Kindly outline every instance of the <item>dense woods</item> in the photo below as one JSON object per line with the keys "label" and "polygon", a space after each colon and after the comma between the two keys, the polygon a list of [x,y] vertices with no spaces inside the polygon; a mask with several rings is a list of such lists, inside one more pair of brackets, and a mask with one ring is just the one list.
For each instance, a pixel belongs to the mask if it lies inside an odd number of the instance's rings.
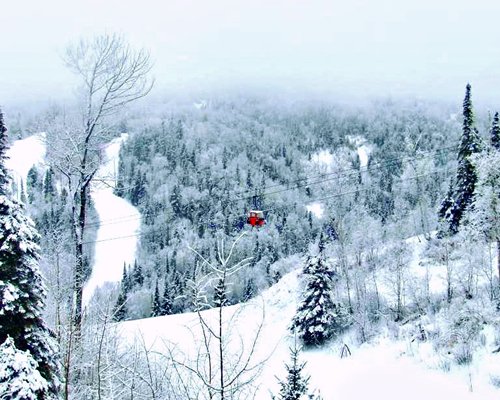
{"label": "dense woods", "polygon": [[[446,351],[457,365],[471,364],[475,350],[481,346],[481,324],[496,326],[499,291],[491,245],[498,243],[498,117],[476,116],[472,108],[471,87],[467,86],[462,115],[454,108],[419,102],[376,102],[361,107],[336,105],[328,102],[284,102],[270,97],[216,98],[198,103],[185,100],[163,112],[161,106],[148,113],[130,113],[106,129],[108,139],[127,132],[128,136],[121,146],[116,175],[102,181],[140,210],[139,249],[133,264],[123,263],[122,281],[97,289],[85,311],[81,329],[74,326],[74,228],[74,196],[62,183],[66,176],[52,166],[31,168],[26,183],[13,190],[25,203],[40,233],[41,265],[48,288],[46,320],[59,347],[63,398],[83,398],[96,395],[154,398],[230,398],[247,395],[266,360],[256,360],[255,348],[261,339],[265,313],[252,341],[251,351],[232,358],[225,346],[236,324],[223,318],[227,306],[251,300],[276,284],[288,273],[299,269],[300,291],[295,315],[287,327],[296,340],[278,398],[297,398],[308,391],[308,376],[303,374],[297,340],[307,349],[330,346],[345,335],[354,335],[358,344],[371,341],[386,327],[396,336],[407,334],[419,342],[431,341]],[[196,313],[202,340],[194,362],[171,347],[158,355],[142,342],[122,352],[116,322],[189,312]],[[118,222],[96,214],[90,193],[86,191],[85,228],[82,243],[82,277],[85,282],[91,274],[98,226]],[[433,293],[429,270],[445,266],[445,292]],[[266,220],[264,227],[250,227],[245,220],[250,209],[263,210]],[[33,389],[48,390],[32,371],[34,364],[28,360],[23,373],[33,376]],[[3,344],[7,356],[17,350],[8,339]],[[416,266],[414,249],[417,242],[423,244]],[[202,312],[214,308],[216,320]],[[415,267],[428,271],[415,278]],[[49,134],[47,144],[58,146]],[[430,329],[430,318],[439,327]]]}

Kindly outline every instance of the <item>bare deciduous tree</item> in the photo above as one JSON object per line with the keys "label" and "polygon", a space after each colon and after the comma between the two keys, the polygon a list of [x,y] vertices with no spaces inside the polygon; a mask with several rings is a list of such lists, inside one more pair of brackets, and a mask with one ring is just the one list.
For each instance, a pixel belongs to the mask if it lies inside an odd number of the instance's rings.
{"label": "bare deciduous tree", "polygon": [[82,40],[68,47],[65,56],[65,62],[69,69],[76,74],[81,84],[78,91],[78,105],[76,113],[63,113],[50,128],[47,136],[48,144],[48,154],[52,164],[66,180],[72,211],[73,236],[75,249],[73,318],[76,332],[81,331],[82,315],[82,298],[84,279],[84,241],[88,204],[89,189],[101,163],[103,146],[111,139],[111,131],[109,127],[109,117],[119,112],[127,104],[143,97],[149,93],[154,82],[148,78],[152,65],[149,53],[144,50],[134,51],[120,35],[102,35],[89,40]]}
{"label": "bare deciduous tree", "polygon": [[[240,307],[236,310],[226,310],[225,303],[222,299],[226,295],[230,277],[249,264],[250,259],[244,259],[233,264],[232,260],[235,247],[243,235],[240,235],[226,253],[223,241],[218,247],[217,262],[212,262],[196,252],[210,272],[193,284],[194,298],[194,304],[198,319],[198,326],[192,330],[193,337],[201,337],[201,345],[193,360],[186,355],[183,360],[175,356],[173,350],[169,348],[169,358],[173,363],[179,376],[179,381],[185,381],[184,374],[176,367],[179,366],[186,371],[190,380],[189,388],[184,384],[185,393],[197,390],[196,395],[208,399],[230,399],[251,398],[255,394],[252,385],[268,358],[257,360],[257,348],[262,335],[262,331],[265,317],[264,305],[261,306],[262,315],[255,328],[255,332],[246,339],[234,332],[234,327],[244,308]],[[217,315],[200,311],[210,307],[206,295],[206,287],[216,285],[219,291],[215,299]]]}

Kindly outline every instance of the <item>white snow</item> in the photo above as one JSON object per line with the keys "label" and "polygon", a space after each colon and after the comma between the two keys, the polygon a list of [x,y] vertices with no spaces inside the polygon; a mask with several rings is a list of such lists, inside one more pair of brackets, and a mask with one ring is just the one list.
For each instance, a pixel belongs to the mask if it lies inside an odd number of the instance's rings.
{"label": "white snow", "polygon": [[362,169],[366,169],[368,164],[369,156],[371,150],[370,147],[365,144],[360,146],[357,150],[360,161],[360,168]]}
{"label": "white snow", "polygon": [[[500,356],[488,359],[488,364],[478,364],[470,371],[454,371],[446,373],[427,363],[424,351],[418,352],[417,345],[406,338],[395,340],[390,338],[391,334],[385,331],[371,343],[358,346],[353,333],[349,332],[340,339],[318,350],[302,351],[300,361],[306,361],[305,373],[311,375],[309,389],[319,389],[324,400],[336,399],[351,400],[368,398],[390,400],[452,399],[457,400],[491,400],[499,398],[499,392],[488,382],[489,376],[487,365],[500,362]],[[236,342],[240,341],[248,346],[260,321],[262,303],[265,307],[265,322],[262,333],[262,339],[258,344],[254,359],[260,361],[269,357],[256,384],[259,388],[256,397],[260,399],[269,398],[269,390],[276,394],[279,389],[276,377],[282,379],[286,377],[284,362],[289,362],[289,348],[294,342],[287,329],[296,309],[300,283],[297,270],[282,277],[280,282],[263,293],[261,298],[255,299],[246,304],[225,308],[224,312],[228,321],[235,313],[241,313],[233,320],[234,326],[229,336]],[[194,359],[200,341],[197,337],[197,319],[195,314],[189,313],[126,322],[119,324],[120,333],[129,345],[138,339],[147,348],[166,354],[166,347],[174,347],[178,353]],[[353,354],[347,358],[340,358],[340,350],[346,342]],[[202,312],[206,319],[213,322],[216,318],[216,309]],[[431,343],[422,343],[422,349]],[[470,379],[473,389],[470,393]]]}
{"label": "white snow", "polygon": [[321,151],[312,155],[311,160],[312,162],[316,164],[322,169],[326,170],[327,172],[331,171],[334,161],[333,154],[330,152],[326,150],[321,150]]}
{"label": "white snow", "polygon": [[106,161],[98,172],[95,185],[93,184],[91,194],[93,202],[101,223],[98,229],[95,248],[95,256],[91,276],[84,289],[83,296],[84,305],[88,304],[95,290],[106,282],[117,282],[121,280],[124,262],[128,264],[133,264],[136,252],[140,222],[140,212],[127,201],[113,194],[114,181],[116,177],[120,145],[128,136],[124,134],[119,138],[113,140],[106,148]]}
{"label": "white snow", "polygon": [[21,179],[24,183],[24,188],[26,191],[26,183],[28,172],[33,166],[42,164],[45,156],[46,151],[45,142],[44,144],[45,133],[40,133],[23,139],[14,141],[7,151],[8,160],[6,160],[6,167],[11,170],[13,179],[18,188],[20,188]]}
{"label": "white snow", "polygon": [[312,212],[313,215],[319,219],[322,218],[322,217],[324,213],[324,208],[322,203],[316,202],[314,202],[307,205],[306,204],[306,208],[308,212]]}

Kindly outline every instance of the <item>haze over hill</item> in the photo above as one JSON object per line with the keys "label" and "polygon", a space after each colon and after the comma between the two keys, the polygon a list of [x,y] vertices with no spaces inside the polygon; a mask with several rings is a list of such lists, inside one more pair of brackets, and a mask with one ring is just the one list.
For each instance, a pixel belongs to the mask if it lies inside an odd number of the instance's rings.
{"label": "haze over hill", "polygon": [[97,32],[122,32],[132,43],[149,47],[155,61],[156,93],[172,94],[186,91],[244,89],[334,94],[339,97],[352,96],[359,99],[368,96],[404,95],[449,100],[460,96],[467,81],[471,81],[481,102],[499,101],[500,81],[497,71],[500,64],[500,50],[496,42],[500,29],[497,19],[500,14],[500,3],[492,0],[469,1],[457,0],[400,2],[396,0],[356,1],[258,1],[249,2],[222,0],[206,2],[197,0],[151,1],[111,0],[104,2],[96,0],[66,2],[61,0],[29,1],[3,3],[0,25],[6,34],[0,44],[0,103],[6,106],[31,100],[37,102],[71,95],[71,79],[60,58],[68,41]]}

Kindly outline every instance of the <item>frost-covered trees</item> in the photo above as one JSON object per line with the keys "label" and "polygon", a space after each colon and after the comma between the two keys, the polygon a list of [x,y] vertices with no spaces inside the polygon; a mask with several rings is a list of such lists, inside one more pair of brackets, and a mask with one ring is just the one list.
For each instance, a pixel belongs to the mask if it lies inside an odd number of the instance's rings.
{"label": "frost-covered trees", "polygon": [[474,115],[472,107],[471,94],[471,86],[467,83],[465,97],[463,103],[463,125],[458,154],[458,163],[456,179],[456,184],[454,189],[453,202],[447,196],[440,209],[439,214],[446,218],[447,230],[452,233],[457,233],[463,216],[467,208],[469,207],[473,200],[474,191],[477,180],[477,174],[471,158],[473,154],[477,154],[481,151],[482,143],[478,132],[474,125]]}
{"label": "frost-covered trees", "polygon": [[[496,113],[490,132],[491,147],[486,151],[473,157],[474,166],[477,172],[477,182],[475,187],[473,207],[470,208],[466,216],[471,226],[471,233],[489,243],[493,242],[497,242],[497,248],[500,252],[500,153],[499,142],[498,113]],[[500,256],[497,260],[497,268],[500,277]]]}
{"label": "frost-covered trees", "polygon": [[2,348],[0,355],[0,385],[4,388],[8,387],[16,393],[9,398],[22,400],[31,398],[48,399],[56,394],[59,385],[57,358],[53,338],[42,318],[42,314],[46,293],[39,270],[39,248],[36,242],[39,237],[32,221],[25,216],[22,205],[8,198],[9,178],[5,167],[6,151],[6,129],[3,123],[3,116],[0,111],[0,344]]}
{"label": "frost-covered trees", "polygon": [[0,393],[2,399],[23,400],[35,400],[43,398],[48,390],[48,382],[43,378],[38,370],[38,364],[29,351],[22,351],[16,348],[14,341],[8,335],[7,338],[0,346]]}
{"label": "frost-covered trees", "polygon": [[148,95],[153,83],[147,78],[152,65],[149,55],[145,50],[134,51],[121,36],[113,35],[101,35],[89,40],[82,40],[68,47],[65,58],[66,65],[78,78],[81,84],[80,89],[79,108],[74,115],[65,115],[53,120],[47,135],[48,144],[47,151],[53,168],[65,177],[71,206],[72,224],[75,256],[74,277],[74,294],[73,317],[77,334],[81,330],[82,316],[82,297],[85,274],[84,251],[84,238],[87,225],[90,186],[102,161],[102,147],[112,138],[113,132],[109,127],[109,118],[118,112],[127,104]]}
{"label": "frost-covered trees", "polygon": [[347,324],[347,311],[343,305],[333,300],[332,296],[333,282],[332,284],[333,273],[327,264],[322,251],[316,256],[309,256],[305,265],[303,273],[306,279],[306,287],[301,304],[299,306],[297,312],[292,321],[290,329],[296,332],[306,346],[310,346],[321,345],[338,333],[344,329]]}

